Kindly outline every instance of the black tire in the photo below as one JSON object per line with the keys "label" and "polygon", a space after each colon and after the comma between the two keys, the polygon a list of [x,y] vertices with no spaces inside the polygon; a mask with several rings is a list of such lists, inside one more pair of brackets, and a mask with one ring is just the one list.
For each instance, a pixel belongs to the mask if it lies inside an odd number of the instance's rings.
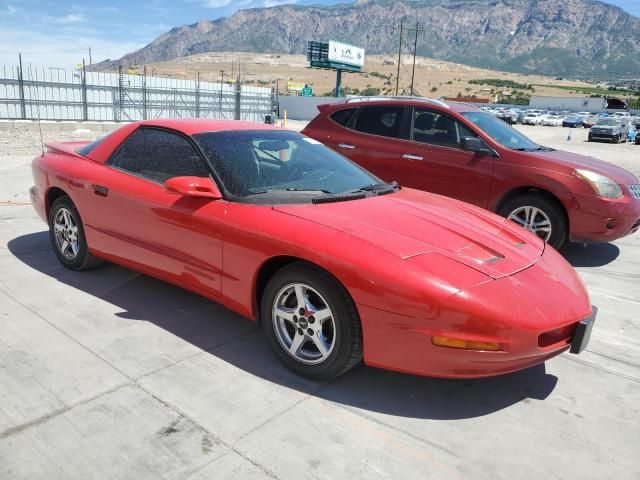
{"label": "black tire", "polygon": [[556,201],[540,194],[530,193],[519,196],[508,201],[499,208],[498,214],[506,218],[513,212],[520,208],[527,206],[531,206],[539,209],[548,217],[551,224],[551,235],[547,243],[556,249],[560,249],[566,242],[568,237],[568,224],[565,212],[562,206]]}
{"label": "black tire", "polygon": [[[273,275],[266,286],[261,300],[261,321],[263,329],[270,345],[282,363],[297,374],[315,380],[327,380],[340,376],[361,362],[363,353],[361,323],[354,303],[343,285],[326,271],[302,262],[295,262],[284,267]],[[299,283],[307,285],[319,293],[326,302],[332,313],[333,324],[332,333],[334,337],[333,349],[321,363],[309,364],[293,357],[279,339],[276,326],[278,322],[272,313],[278,294],[291,285]],[[306,342],[312,342],[309,338]]]}
{"label": "black tire", "polygon": [[[92,268],[102,263],[100,259],[91,254],[87,245],[82,221],[79,213],[74,204],[68,196],[64,195],[56,199],[53,203],[49,211],[48,219],[49,227],[49,236],[51,245],[59,261],[66,267],[72,270],[83,270]],[[57,215],[61,213],[64,208],[71,216],[73,221],[77,227],[77,243],[78,247],[75,255],[71,257],[65,256],[58,245],[56,238],[54,223]]]}

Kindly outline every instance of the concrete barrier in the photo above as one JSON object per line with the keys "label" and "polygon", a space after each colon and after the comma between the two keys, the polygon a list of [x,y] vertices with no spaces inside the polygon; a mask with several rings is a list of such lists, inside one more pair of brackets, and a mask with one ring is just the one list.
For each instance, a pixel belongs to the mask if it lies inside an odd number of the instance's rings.
{"label": "concrete barrier", "polygon": [[86,129],[93,132],[104,133],[108,133],[122,126],[125,123],[107,122],[75,121],[41,121],[39,126],[38,121],[26,120],[6,120],[0,122],[0,131],[10,131],[37,132],[41,129],[43,133],[54,132],[72,132],[79,129]]}
{"label": "concrete barrier", "polygon": [[332,103],[345,100],[344,98],[328,97],[312,97],[290,96],[279,96],[279,117],[283,119],[285,110],[287,111],[287,118],[295,120],[304,120],[308,121],[314,118],[318,113],[317,106],[321,104]]}

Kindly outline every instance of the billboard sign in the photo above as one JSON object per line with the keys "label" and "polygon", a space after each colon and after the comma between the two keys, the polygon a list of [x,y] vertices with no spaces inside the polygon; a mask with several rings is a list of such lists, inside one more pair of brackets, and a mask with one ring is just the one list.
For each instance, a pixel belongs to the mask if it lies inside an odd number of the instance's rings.
{"label": "billboard sign", "polygon": [[332,62],[360,67],[364,66],[364,60],[365,50],[362,48],[334,41],[330,41],[329,44],[328,60]]}
{"label": "billboard sign", "polygon": [[289,81],[288,83],[287,81],[287,90],[290,91],[301,91],[306,86],[305,83],[298,83]]}

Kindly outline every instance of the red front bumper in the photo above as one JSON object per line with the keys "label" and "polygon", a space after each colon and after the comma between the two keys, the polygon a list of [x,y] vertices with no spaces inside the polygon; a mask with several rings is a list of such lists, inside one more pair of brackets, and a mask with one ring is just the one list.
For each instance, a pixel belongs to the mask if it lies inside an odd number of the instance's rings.
{"label": "red front bumper", "polygon": [[[590,302],[584,286],[571,266],[554,250],[549,248],[535,265],[512,276],[484,283],[453,295],[439,310],[436,315],[423,318],[408,317],[360,305],[358,307],[363,325],[364,347],[364,361],[368,365],[419,375],[452,378],[468,378],[493,376],[523,369],[540,363],[569,349],[578,323],[592,315]],[[501,343],[502,351],[476,351],[437,346],[432,343],[432,336],[443,336],[468,340]]]}
{"label": "red front bumper", "polygon": [[575,241],[596,242],[609,242],[636,232],[640,227],[640,199],[633,199],[626,188],[622,186],[624,193],[623,197],[614,200],[606,199],[592,195],[575,195],[576,208],[569,209],[570,233],[571,239]]}

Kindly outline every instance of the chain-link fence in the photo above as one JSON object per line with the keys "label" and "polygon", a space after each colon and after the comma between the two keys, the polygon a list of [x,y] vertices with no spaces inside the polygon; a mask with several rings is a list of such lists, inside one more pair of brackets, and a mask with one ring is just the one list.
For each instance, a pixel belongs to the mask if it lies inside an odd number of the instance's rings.
{"label": "chain-link fence", "polygon": [[270,88],[258,87],[237,83],[218,83],[195,80],[189,80],[122,73],[90,72],[83,69],[72,71],[55,68],[3,66],[0,72],[0,119],[51,120],[128,121],[159,118],[208,118],[233,119],[262,122],[267,115],[273,115],[277,106],[274,91]]}

